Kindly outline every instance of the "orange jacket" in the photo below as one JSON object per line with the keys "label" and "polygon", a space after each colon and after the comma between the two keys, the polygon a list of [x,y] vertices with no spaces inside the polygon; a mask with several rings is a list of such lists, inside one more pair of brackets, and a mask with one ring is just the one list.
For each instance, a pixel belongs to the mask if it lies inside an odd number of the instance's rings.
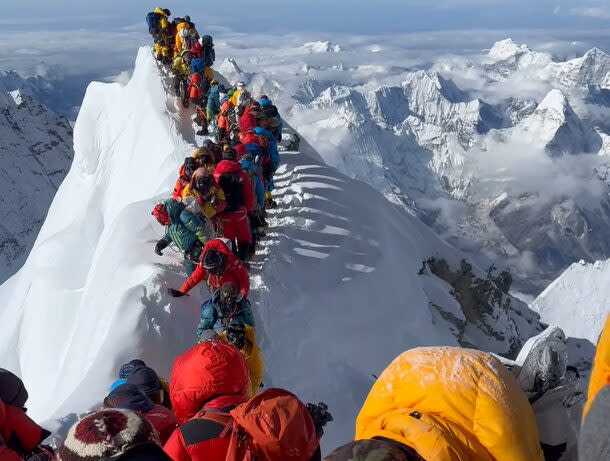
{"label": "orange jacket", "polygon": [[593,369],[591,374],[588,391],[588,398],[583,413],[583,419],[587,415],[592,403],[599,392],[606,386],[610,384],[610,314],[607,318],[605,326],[600,336],[597,347],[595,356]]}

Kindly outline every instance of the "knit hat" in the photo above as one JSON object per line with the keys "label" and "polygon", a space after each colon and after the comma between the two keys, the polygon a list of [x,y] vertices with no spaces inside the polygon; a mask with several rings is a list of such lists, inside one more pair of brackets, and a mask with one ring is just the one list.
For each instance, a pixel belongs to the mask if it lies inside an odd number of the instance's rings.
{"label": "knit hat", "polygon": [[74,425],[69,431],[66,438],[57,452],[57,461],[97,461],[101,459],[110,460],[115,460],[135,447],[146,444],[160,445],[159,439],[151,423],[137,413],[128,410],[118,409],[103,409],[90,414]]}
{"label": "knit hat", "polygon": [[579,440],[579,461],[598,461],[610,459],[610,386],[607,386],[600,391],[594,400],[581,428]]}
{"label": "knit hat", "polygon": [[133,384],[146,394],[159,391],[161,390],[161,386],[159,378],[156,372],[152,368],[146,367],[140,367],[130,374],[127,379],[127,384]]}
{"label": "knit hat", "polygon": [[0,368],[0,399],[6,404],[20,407],[24,407],[28,399],[28,393],[22,380],[10,371],[2,368]]}
{"label": "knit hat", "polygon": [[130,374],[138,368],[146,366],[145,362],[139,359],[135,359],[121,366],[119,373],[119,378],[123,379],[127,379]]}
{"label": "knit hat", "polygon": [[104,406],[107,408],[119,408],[146,413],[154,407],[155,403],[136,386],[132,384],[125,384],[113,390],[104,400]]}
{"label": "knit hat", "polygon": [[420,459],[415,453],[410,457],[404,449],[409,449],[406,447],[401,447],[398,443],[387,440],[370,439],[372,440],[361,440],[351,442],[337,449],[323,459],[326,461],[414,461]]}

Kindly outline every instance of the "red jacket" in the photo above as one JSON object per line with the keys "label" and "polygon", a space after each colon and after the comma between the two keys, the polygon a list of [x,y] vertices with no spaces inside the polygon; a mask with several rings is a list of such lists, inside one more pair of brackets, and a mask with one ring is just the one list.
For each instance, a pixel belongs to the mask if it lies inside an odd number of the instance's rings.
{"label": "red jacket", "polygon": [[238,124],[241,132],[246,132],[254,129],[257,125],[256,117],[251,113],[253,106],[249,104],[245,109],[243,113],[239,118]]}
{"label": "red jacket", "polygon": [[206,409],[220,410],[225,412],[246,401],[249,384],[248,368],[241,352],[230,344],[215,339],[199,344],[176,359],[171,375],[170,396],[177,418],[181,425],[172,435],[165,445],[164,450],[174,461],[224,461],[227,453],[229,439],[220,437],[228,421],[216,422],[207,420],[202,412]]}
{"label": "red jacket", "polygon": [[[19,443],[21,449],[26,453],[32,452],[42,441],[45,436],[45,431],[31,419],[27,415],[21,408],[14,406],[4,404],[0,399],[0,434],[5,443],[12,439]],[[4,444],[0,443],[0,460],[5,461],[22,461],[21,456]]]}
{"label": "red jacket", "polygon": [[146,418],[153,426],[159,435],[160,441],[164,444],[170,437],[178,425],[178,420],[172,411],[163,406],[156,404],[152,409],[144,414]]}
{"label": "red jacket", "polygon": [[[213,250],[217,251],[223,255],[225,259],[225,269],[223,273],[219,275],[209,275],[208,285],[211,290],[216,290],[228,283],[232,283],[238,288],[239,292],[244,298],[248,297],[250,285],[249,273],[244,265],[225,243],[221,238],[211,239],[205,246],[201,258],[202,262],[207,251]],[[199,283],[208,277],[206,269],[199,263],[193,273],[185,282],[180,289],[181,292],[187,293]]]}
{"label": "red jacket", "polygon": [[195,57],[202,57],[203,55],[203,48],[202,44],[198,41],[196,41],[190,49],[190,53]]}
{"label": "red jacket", "polygon": [[189,180],[186,175],[186,171],[184,165],[182,165],[179,171],[179,177],[176,182],[172,195],[172,198],[177,201],[181,201],[182,197],[182,193],[187,184],[189,184]]}
{"label": "red jacket", "polygon": [[223,160],[219,162],[214,171],[214,178],[217,184],[219,184],[219,179],[222,174],[237,174],[242,183],[242,192],[244,200],[244,205],[247,211],[252,213],[256,208],[256,198],[254,192],[254,186],[250,177],[242,168],[240,164],[235,160]]}
{"label": "red jacket", "polygon": [[189,98],[196,101],[201,100],[203,96],[203,94],[200,87],[201,83],[201,77],[199,73],[195,73],[190,76],[188,88]]}

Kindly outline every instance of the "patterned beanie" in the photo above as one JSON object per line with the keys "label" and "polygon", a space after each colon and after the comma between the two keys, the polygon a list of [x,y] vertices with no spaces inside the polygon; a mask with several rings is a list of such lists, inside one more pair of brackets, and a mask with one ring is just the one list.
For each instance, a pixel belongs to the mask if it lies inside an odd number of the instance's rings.
{"label": "patterned beanie", "polygon": [[136,413],[128,410],[118,409],[104,409],[89,414],[73,426],[69,431],[66,438],[57,452],[57,461],[97,461],[101,459],[114,460],[127,452],[132,448],[146,444],[160,445],[158,437],[151,423]]}

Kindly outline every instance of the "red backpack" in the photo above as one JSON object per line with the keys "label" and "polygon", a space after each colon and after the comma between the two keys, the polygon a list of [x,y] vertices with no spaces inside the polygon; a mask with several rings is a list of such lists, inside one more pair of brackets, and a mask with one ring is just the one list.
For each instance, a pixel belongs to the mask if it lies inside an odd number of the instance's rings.
{"label": "red backpack", "polygon": [[231,437],[226,461],[309,461],[317,449],[319,442],[313,420],[305,405],[294,395],[286,390],[271,388],[259,394],[250,400],[231,411],[232,421],[224,431]]}

